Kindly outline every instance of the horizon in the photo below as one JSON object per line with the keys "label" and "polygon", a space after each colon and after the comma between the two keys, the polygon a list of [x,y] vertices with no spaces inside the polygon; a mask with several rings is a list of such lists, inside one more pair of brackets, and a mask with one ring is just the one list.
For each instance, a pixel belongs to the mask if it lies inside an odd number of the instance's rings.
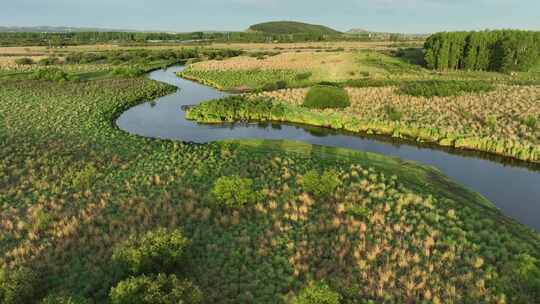
{"label": "horizon", "polygon": [[[251,25],[263,22],[278,21],[295,21],[323,25],[345,32],[351,29],[360,28],[375,32],[387,32],[417,34],[424,34],[443,31],[499,29],[513,29],[536,30],[540,29],[540,21],[534,12],[540,11],[540,2],[525,0],[516,4],[509,0],[498,0],[494,1],[478,0],[472,3],[462,0],[455,1],[443,0],[342,0],[332,3],[309,3],[305,0],[289,3],[282,0],[234,0],[227,4],[214,0],[203,0],[196,3],[177,3],[172,0],[162,0],[159,5],[145,3],[141,0],[92,1],[84,0],[75,3],[65,0],[23,0],[4,4],[0,15],[5,27],[35,27],[42,26],[111,29],[138,31],[179,32],[210,31],[244,31]],[[214,10],[222,13],[218,16],[212,16],[211,21],[205,17]]]}

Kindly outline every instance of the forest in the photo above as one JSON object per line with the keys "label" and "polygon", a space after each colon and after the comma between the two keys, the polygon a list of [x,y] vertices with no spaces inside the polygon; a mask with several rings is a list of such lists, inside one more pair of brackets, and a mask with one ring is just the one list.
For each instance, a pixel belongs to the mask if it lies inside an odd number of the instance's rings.
{"label": "forest", "polygon": [[443,70],[454,70],[458,69],[469,70],[513,72],[514,71],[527,71],[538,63],[540,59],[540,32],[515,30],[500,30],[496,31],[468,32],[445,32],[435,34],[429,37],[425,43],[425,60],[428,67],[432,69]]}
{"label": "forest", "polygon": [[85,44],[108,43],[138,43],[167,42],[171,43],[184,42],[199,42],[201,43],[210,41],[217,42],[295,42],[322,41],[364,41],[371,39],[365,35],[347,35],[339,33],[330,34],[325,32],[300,32],[288,34],[257,32],[203,32],[181,33],[126,32],[81,32],[59,33],[46,33],[24,32],[20,33],[4,32],[0,32],[0,46],[32,46],[39,45],[57,47]]}

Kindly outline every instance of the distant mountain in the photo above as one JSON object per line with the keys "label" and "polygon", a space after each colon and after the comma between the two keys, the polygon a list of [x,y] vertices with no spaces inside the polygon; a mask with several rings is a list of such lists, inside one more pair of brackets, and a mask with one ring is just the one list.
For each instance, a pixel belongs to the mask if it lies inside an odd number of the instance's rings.
{"label": "distant mountain", "polygon": [[354,28],[350,30],[345,33],[352,34],[360,34],[369,33],[370,31],[360,28]]}
{"label": "distant mountain", "polygon": [[325,34],[329,35],[336,34],[340,34],[340,32],[331,28],[324,26],[298,22],[288,21],[278,21],[274,22],[270,22],[262,23],[250,26],[249,31],[261,32],[271,34]]}
{"label": "distant mountain", "polygon": [[134,30],[117,29],[101,28],[70,27],[62,26],[27,26],[23,27],[15,26],[0,26],[0,32],[26,32],[49,33],[58,33],[81,32],[138,32]]}

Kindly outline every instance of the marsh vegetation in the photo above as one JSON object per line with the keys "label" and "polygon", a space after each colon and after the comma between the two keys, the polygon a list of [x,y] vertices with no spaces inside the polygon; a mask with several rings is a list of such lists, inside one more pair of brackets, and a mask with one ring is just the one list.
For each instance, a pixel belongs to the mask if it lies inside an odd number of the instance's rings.
{"label": "marsh vegetation", "polygon": [[[427,302],[438,303],[534,303],[540,296],[540,235],[508,218],[483,197],[453,182],[432,168],[374,154],[281,141],[248,140],[210,143],[202,145],[138,137],[114,128],[113,121],[128,107],[174,92],[177,88],[140,77],[143,70],[180,60],[161,53],[129,57],[117,64],[118,55],[76,55],[47,67],[26,65],[21,75],[0,78],[0,139],[3,143],[0,153],[0,302],[7,303],[239,303],[314,303]],[[537,105],[533,103],[538,90],[533,86],[467,86],[451,84],[425,91],[429,83],[409,88],[423,96],[411,96],[391,79],[360,77],[351,81],[341,72],[327,84],[315,87],[315,109],[305,106],[309,88],[322,77],[316,70],[287,70],[288,75],[261,70],[265,80],[255,80],[252,86],[303,83],[307,88],[277,90],[205,102],[188,112],[193,119],[215,122],[242,120],[291,120],[291,116],[337,128],[369,126],[373,132],[391,126],[392,133],[412,125],[422,137],[427,125],[439,127],[427,135],[464,134],[497,139],[512,138],[512,152],[520,145],[534,148],[518,154],[537,161]],[[237,56],[237,52],[203,51],[193,54],[186,50],[181,59]],[[103,71],[99,78],[61,79],[79,69]],[[244,80],[230,80],[225,72],[215,69],[210,79],[222,78],[229,88],[244,84]],[[453,92],[446,97],[431,96],[433,92]],[[202,65],[228,61],[212,60]]]}

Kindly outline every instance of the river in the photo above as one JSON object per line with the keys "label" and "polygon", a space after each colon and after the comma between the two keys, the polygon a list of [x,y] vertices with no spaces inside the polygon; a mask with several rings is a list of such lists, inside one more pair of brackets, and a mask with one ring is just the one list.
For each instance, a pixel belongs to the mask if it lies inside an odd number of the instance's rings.
{"label": "river", "polygon": [[452,179],[481,194],[491,201],[508,216],[540,232],[540,171],[537,166],[530,166],[522,162],[501,162],[505,158],[491,157],[486,154],[448,149],[372,136],[366,136],[315,127],[310,127],[288,124],[248,124],[244,123],[215,125],[206,125],[187,120],[181,106],[195,105],[203,101],[223,97],[227,94],[210,87],[177,77],[175,73],[183,70],[184,66],[176,66],[163,70],[158,70],[148,74],[151,79],[176,86],[180,89],[175,93],[132,107],[121,115],[116,122],[119,128],[132,134],[148,137],[203,143],[228,139],[258,138],[267,139],[284,139],[305,142],[318,145],[341,147],[393,156],[406,160],[410,160],[436,167]]}

